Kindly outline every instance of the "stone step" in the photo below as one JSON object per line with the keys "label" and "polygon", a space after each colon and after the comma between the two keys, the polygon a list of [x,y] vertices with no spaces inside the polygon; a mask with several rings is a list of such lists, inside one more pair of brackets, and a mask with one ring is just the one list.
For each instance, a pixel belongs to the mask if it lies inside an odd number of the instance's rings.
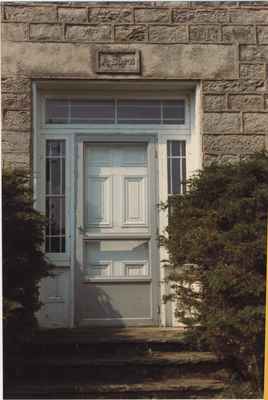
{"label": "stone step", "polygon": [[157,327],[135,328],[80,328],[66,329],[68,328],[56,329],[40,330],[36,335],[34,339],[35,343],[73,343],[74,341],[78,343],[86,343],[90,344],[95,343],[125,343],[129,342],[134,343],[145,343],[158,342],[162,343],[173,342],[180,342],[185,336],[184,330],[175,328],[161,328]]}
{"label": "stone step", "polygon": [[181,377],[196,373],[215,373],[224,369],[224,363],[219,361],[213,354],[206,352],[149,352],[146,354],[133,356],[127,355],[123,355],[115,357],[108,357],[105,355],[97,357],[90,357],[86,354],[82,355],[71,356],[67,354],[63,357],[48,357],[42,356],[20,360],[13,359],[9,360],[10,369],[8,375],[12,377],[12,370],[16,364],[17,368],[16,374],[18,378],[35,377],[37,378],[42,377],[46,379],[55,380],[63,378],[67,375],[72,378],[85,378],[91,381],[106,379],[115,383],[125,379],[125,377],[131,377],[142,380],[150,378],[155,380],[173,377]]}
{"label": "stone step", "polygon": [[195,351],[186,342],[184,333],[175,329],[145,328],[103,329],[97,328],[87,329],[70,329],[42,331],[24,346],[24,353],[5,360],[5,398],[39,399],[48,398],[180,398],[212,398],[220,394],[227,376],[224,362],[218,360],[216,356],[208,352]]}
{"label": "stone step", "polygon": [[70,399],[94,399],[125,399],[129,398],[165,399],[169,398],[184,399],[218,398],[222,392],[225,386],[223,382],[217,379],[195,378],[184,379],[169,379],[164,382],[154,382],[123,384],[113,384],[101,383],[97,384],[81,383],[73,383],[37,384],[19,384],[10,386],[8,390],[4,390],[4,399]]}
{"label": "stone step", "polygon": [[83,354],[87,353],[93,355],[105,354],[109,355],[145,353],[149,351],[181,351],[195,349],[189,347],[189,343],[186,342],[184,333],[176,329],[146,328],[126,328],[122,329],[108,328],[101,329],[93,328],[81,329],[77,328],[75,329],[59,329],[43,331],[39,332],[31,341],[24,345],[25,355],[31,353],[39,356],[45,354],[61,355],[68,354]]}
{"label": "stone step", "polygon": [[178,352],[188,350],[194,350],[194,346],[190,347],[183,339],[171,341],[162,341],[158,340],[144,341],[133,340],[123,341],[119,340],[115,341],[91,342],[88,341],[83,338],[72,338],[73,340],[68,339],[68,341],[56,342],[52,343],[39,341],[34,341],[30,343],[26,343],[23,347],[23,352],[25,355],[30,354],[38,356],[51,354],[52,355],[56,355],[63,356],[67,354],[71,355],[80,354],[87,354],[93,356],[101,354],[112,356],[123,354],[141,354],[149,352]]}

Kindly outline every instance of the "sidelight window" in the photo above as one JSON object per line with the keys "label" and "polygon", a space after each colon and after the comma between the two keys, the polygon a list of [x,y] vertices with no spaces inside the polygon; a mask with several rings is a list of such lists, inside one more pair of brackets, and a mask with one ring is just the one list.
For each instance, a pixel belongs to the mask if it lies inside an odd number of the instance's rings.
{"label": "sidelight window", "polygon": [[186,189],[186,145],[185,141],[178,141],[172,140],[167,142],[167,158],[168,166],[167,164],[168,170],[168,196],[172,195],[181,194],[185,193]]}
{"label": "sidelight window", "polygon": [[66,219],[65,214],[65,159],[65,140],[47,140],[46,145],[46,216],[48,220],[46,231],[46,252],[53,253],[64,253],[66,245],[66,232],[65,223]]}

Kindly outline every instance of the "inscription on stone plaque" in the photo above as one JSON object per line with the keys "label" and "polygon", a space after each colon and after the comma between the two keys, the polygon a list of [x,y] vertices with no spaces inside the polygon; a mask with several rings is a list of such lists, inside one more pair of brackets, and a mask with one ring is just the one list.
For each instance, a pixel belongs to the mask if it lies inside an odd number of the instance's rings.
{"label": "inscription on stone plaque", "polygon": [[134,51],[124,50],[113,51],[107,50],[102,50],[97,52],[97,59],[96,72],[101,73],[105,73],[109,74],[113,73],[122,74],[120,73],[133,74],[140,74],[140,52],[135,50]]}

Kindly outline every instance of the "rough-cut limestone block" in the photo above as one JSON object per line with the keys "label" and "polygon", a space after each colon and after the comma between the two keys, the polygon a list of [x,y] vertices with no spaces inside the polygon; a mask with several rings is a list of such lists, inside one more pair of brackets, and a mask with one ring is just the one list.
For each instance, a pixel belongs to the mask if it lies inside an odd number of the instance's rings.
{"label": "rough-cut limestone block", "polygon": [[204,166],[208,166],[213,163],[215,163],[215,162],[219,164],[224,163],[237,163],[241,158],[241,156],[240,155],[236,155],[230,154],[232,155],[226,154],[210,154],[204,153],[203,158],[203,164]]}
{"label": "rough-cut limestone block", "polygon": [[13,152],[22,153],[29,152],[30,148],[31,138],[31,132],[29,131],[11,132],[13,131],[3,131],[2,134],[2,149],[3,153]]}
{"label": "rough-cut limestone block", "polygon": [[28,28],[27,24],[23,23],[2,23],[1,30],[2,34],[2,38],[3,40],[14,41],[24,41],[28,39]]}
{"label": "rough-cut limestone block", "polygon": [[260,26],[262,27],[258,27],[257,30],[258,43],[263,44],[268,44],[268,27],[266,26]]}
{"label": "rough-cut limestone block", "polygon": [[192,25],[194,26],[190,26],[189,37],[190,35],[190,41],[197,42],[219,42],[220,40],[220,27],[218,26],[198,25]]}
{"label": "rough-cut limestone block", "polygon": [[[236,60],[236,50],[234,46],[230,45],[225,45],[173,44],[170,46],[160,46],[156,44],[142,44],[136,43],[132,45],[121,44],[109,46],[102,46],[94,44],[70,43],[66,43],[8,42],[8,44],[4,43],[2,47],[2,75],[7,76],[15,74],[29,74],[41,76],[45,74],[52,76],[61,76],[65,74],[69,76],[77,76],[87,78],[101,76],[95,73],[96,57],[96,52],[102,49],[109,50],[119,50],[124,49],[137,50],[141,50],[142,66],[142,70],[141,75],[135,75],[141,78],[160,79],[236,79],[238,75]],[[114,74],[102,75],[105,79],[110,76],[114,78]],[[117,75],[118,79],[123,76]]]}
{"label": "rough-cut limestone block", "polygon": [[59,22],[70,23],[87,23],[88,21],[88,13],[86,8],[68,7],[59,7],[58,10],[58,18]]}
{"label": "rough-cut limestone block", "polygon": [[257,24],[268,25],[268,10],[261,9],[255,10],[251,8],[252,9],[244,10],[231,10],[230,15],[230,22],[235,24],[248,25],[253,25]]}
{"label": "rough-cut limestone block", "polygon": [[244,132],[247,133],[268,133],[268,113],[245,113],[244,116]]}
{"label": "rough-cut limestone block", "polygon": [[137,9],[134,11],[135,23],[168,23],[170,20],[170,10],[167,8],[144,8],[140,9]]}
{"label": "rough-cut limestone block", "polygon": [[9,130],[16,130],[20,131],[23,130],[27,130],[31,128],[31,113],[28,111],[6,110],[8,111],[4,112],[3,119],[3,128]]}
{"label": "rough-cut limestone block", "polygon": [[2,96],[2,108],[5,109],[26,110],[30,108],[31,106],[31,98],[30,94],[25,94],[7,93],[3,93]]}
{"label": "rough-cut limestone block", "polygon": [[224,1],[217,1],[209,0],[207,1],[195,1],[191,2],[191,6],[194,7],[199,7],[203,8],[205,7],[209,9],[210,8],[218,7],[223,7],[227,6],[232,7],[234,6],[237,7],[237,1],[228,1],[230,0]]}
{"label": "rough-cut limestone block", "polygon": [[262,80],[222,80],[218,81],[203,81],[203,88],[204,92],[209,93],[226,93],[231,92],[229,93],[250,92],[263,92],[265,89],[265,82]]}
{"label": "rough-cut limestone block", "polygon": [[241,61],[259,61],[268,62],[268,46],[264,45],[258,46],[242,45],[240,48],[240,57]]}
{"label": "rough-cut limestone block", "polygon": [[266,75],[266,71],[265,66],[264,64],[240,64],[240,78],[245,79],[253,80],[260,79],[265,79]]}
{"label": "rough-cut limestone block", "polygon": [[174,9],[172,15],[173,22],[180,23],[197,23],[201,24],[228,23],[229,19],[228,13],[227,11],[215,10],[211,10],[207,11],[191,9],[188,10]]}
{"label": "rough-cut limestone block", "polygon": [[147,29],[145,26],[133,25],[124,25],[120,26],[116,26],[115,29],[115,41],[131,42],[135,41],[136,42],[142,42],[146,40],[147,38]]}
{"label": "rough-cut limestone block", "polygon": [[265,146],[265,136],[263,135],[204,135],[203,140],[203,152],[210,154],[234,154],[232,155],[241,154],[251,154],[257,151],[263,150]]}
{"label": "rough-cut limestone block", "polygon": [[30,24],[30,39],[33,40],[40,40],[55,41],[62,40],[64,32],[63,31],[63,26],[58,24]]}
{"label": "rough-cut limestone block", "polygon": [[2,82],[1,89],[2,93],[6,92],[15,93],[30,93],[31,91],[31,80],[27,78],[18,76],[13,76],[15,77],[2,77]]}
{"label": "rough-cut limestone block", "polygon": [[21,153],[15,152],[2,152],[2,164],[5,169],[5,167],[18,168],[22,168],[28,170],[30,169],[30,153],[29,151],[24,153],[20,152]]}
{"label": "rough-cut limestone block", "polygon": [[232,43],[236,42],[241,43],[256,43],[256,35],[255,28],[251,26],[225,26],[222,28],[222,32],[223,42]]}
{"label": "rough-cut limestone block", "polygon": [[226,110],[226,99],[225,95],[205,95],[203,98],[203,107],[205,111],[222,111]]}
{"label": "rough-cut limestone block", "polygon": [[183,25],[179,26],[167,26],[157,25],[153,25],[149,27],[149,41],[153,43],[183,43],[188,41],[188,38],[187,27]]}
{"label": "rough-cut limestone block", "polygon": [[220,134],[239,133],[241,129],[241,122],[240,113],[203,113],[203,132],[206,133],[216,134]]}
{"label": "rough-cut limestone block", "polygon": [[5,18],[10,21],[25,22],[56,22],[57,18],[57,10],[55,5],[52,4],[48,6],[22,6],[18,5],[10,6],[5,6]]}
{"label": "rough-cut limestone block", "polygon": [[101,42],[110,41],[112,36],[112,31],[111,26],[102,25],[96,26],[81,26],[75,25],[73,26],[71,25],[66,27],[66,40],[81,42]]}
{"label": "rough-cut limestone block", "polygon": [[89,20],[89,23],[95,24],[104,23],[131,23],[133,20],[132,11],[133,10],[122,7],[107,8],[101,7],[102,8],[98,7],[99,8],[89,8],[89,12],[88,16]]}
{"label": "rough-cut limestone block", "polygon": [[263,110],[264,104],[263,98],[262,96],[254,95],[229,95],[228,101],[229,107],[232,110],[245,111]]}
{"label": "rough-cut limestone block", "polygon": [[265,96],[264,100],[265,104],[265,109],[268,109],[268,96]]}

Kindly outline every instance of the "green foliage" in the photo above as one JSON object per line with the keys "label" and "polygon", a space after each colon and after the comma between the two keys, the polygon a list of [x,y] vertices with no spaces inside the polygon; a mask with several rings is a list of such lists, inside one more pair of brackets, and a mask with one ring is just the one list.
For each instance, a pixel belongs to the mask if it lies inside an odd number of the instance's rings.
{"label": "green foliage", "polygon": [[22,306],[21,304],[11,300],[4,298],[3,301],[3,319],[6,320],[11,317],[12,317],[13,313],[17,310],[21,308],[22,308]]}
{"label": "green foliage", "polygon": [[268,154],[260,153],[236,164],[213,164],[203,169],[189,183],[189,189],[186,194],[173,199],[172,214],[167,230],[168,238],[162,237],[162,243],[167,247],[170,258],[170,271],[169,279],[174,289],[177,316],[188,326],[190,332],[206,342],[219,356],[229,358],[232,367],[236,372],[237,379],[250,382],[251,388],[258,398],[261,394],[263,382],[264,330],[265,306],[266,236],[268,204]]}
{"label": "green foliage", "polygon": [[4,325],[6,336],[11,343],[18,340],[24,333],[30,333],[32,329],[36,326],[36,320],[34,314],[40,307],[38,285],[41,278],[48,276],[49,272],[50,266],[43,254],[42,247],[44,236],[45,218],[33,209],[32,192],[30,188],[30,179],[24,171],[20,170],[4,170],[2,180],[2,189],[3,195],[2,199],[3,243],[3,284],[4,306]]}

